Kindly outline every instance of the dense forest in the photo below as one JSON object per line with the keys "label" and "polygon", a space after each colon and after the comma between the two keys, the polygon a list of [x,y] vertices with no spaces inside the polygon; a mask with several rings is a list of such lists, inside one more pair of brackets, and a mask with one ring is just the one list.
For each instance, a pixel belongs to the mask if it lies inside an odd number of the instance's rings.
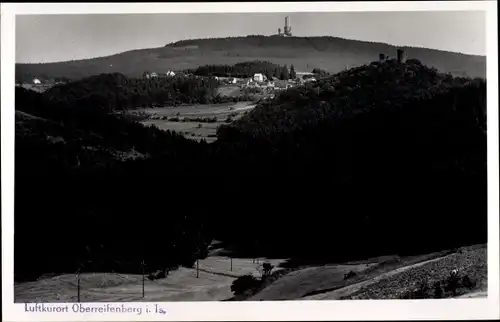
{"label": "dense forest", "polygon": [[411,253],[456,246],[466,242],[486,242],[486,85],[483,79],[455,78],[424,66],[415,59],[403,65],[391,60],[383,63],[377,62],[337,74],[330,78],[287,91],[271,102],[265,103],[235,123],[219,128],[217,146],[230,163],[248,169],[237,182],[253,188],[258,187],[258,202],[248,202],[240,212],[242,218],[261,213],[265,220],[249,220],[237,230],[221,231],[229,239],[250,251],[262,247],[270,254],[281,256],[333,257],[338,258],[396,252]]}
{"label": "dense forest", "polygon": [[[397,47],[388,44],[330,37],[286,37],[264,36],[249,36],[245,37],[235,37],[185,40],[169,44],[163,47],[134,50],[103,57],[73,61],[35,64],[16,64],[16,81],[31,82],[34,77],[41,79],[66,78],[75,80],[103,73],[122,73],[129,78],[140,77],[146,70],[160,74],[172,70],[195,69],[200,66],[209,65],[229,65],[249,61],[271,61],[294,66],[297,72],[309,71],[315,68],[321,68],[331,73],[336,73],[344,70],[346,66],[351,67],[364,65],[378,58],[381,53],[395,58]],[[410,58],[417,58],[425,64],[456,76],[486,77],[486,57],[476,56],[423,48],[403,47]]]}
{"label": "dense forest", "polygon": [[267,79],[271,80],[275,77],[281,80],[295,79],[296,75],[295,70],[292,64],[289,69],[287,65],[279,65],[264,61],[251,61],[247,62],[237,63],[233,65],[209,65],[201,66],[193,70],[187,70],[195,75],[204,76],[233,77],[240,78],[251,78],[257,73],[261,73],[267,77]]}
{"label": "dense forest", "polygon": [[[140,271],[140,261],[145,260],[149,270],[193,264],[195,258],[206,255],[207,245],[212,237],[227,242],[243,253],[262,256],[287,256],[334,261],[379,254],[428,252],[487,240],[486,165],[486,82],[482,79],[461,78],[441,73],[413,59],[402,64],[389,60],[357,67],[284,92],[271,101],[263,103],[238,121],[218,129],[218,141],[210,144],[193,142],[173,133],[145,127],[123,116],[109,115],[108,110],[125,106],[119,99],[102,100],[102,108],[92,108],[86,97],[99,93],[102,82],[116,82],[115,96],[133,97],[125,84],[147,82],[125,80],[116,75],[103,75],[42,94],[16,89],[15,279],[29,279],[45,272],[74,271],[80,266],[88,270]],[[50,250],[43,261],[33,260],[34,242],[41,249]]]}
{"label": "dense forest", "polygon": [[[162,131],[152,127],[147,127],[119,115],[111,115],[102,110],[70,109],[65,105],[36,93],[16,88],[15,201],[15,263],[16,279],[30,279],[47,272],[74,272],[78,267],[82,270],[121,271],[140,272],[140,260],[145,260],[149,270],[193,264],[193,253],[202,256],[210,239],[208,231],[203,228],[203,220],[193,211],[181,204],[182,212],[175,212],[176,204],[168,200],[168,188],[179,189],[168,183],[166,189],[157,190],[151,178],[168,180],[169,175],[197,168],[198,162],[203,163],[203,144],[190,141],[175,133]],[[44,261],[35,260],[35,253],[44,250]],[[158,252],[169,252],[168,258],[158,258]],[[149,167],[160,159],[162,167]]]}
{"label": "dense forest", "polygon": [[89,110],[99,108],[109,111],[132,109],[140,107],[147,107],[160,105],[165,106],[184,104],[204,104],[219,100],[217,92],[218,81],[213,78],[183,77],[154,78],[150,79],[142,78],[129,78],[119,73],[97,75],[67,84],[59,84],[46,91],[43,95],[53,100],[62,101],[72,108]]}

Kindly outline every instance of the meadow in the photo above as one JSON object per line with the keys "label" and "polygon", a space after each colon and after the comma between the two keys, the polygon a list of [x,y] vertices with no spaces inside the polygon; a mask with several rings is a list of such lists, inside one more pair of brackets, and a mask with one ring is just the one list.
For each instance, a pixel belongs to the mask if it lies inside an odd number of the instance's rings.
{"label": "meadow", "polygon": [[[204,139],[209,143],[215,141],[217,128],[222,124],[227,124],[239,118],[246,112],[254,108],[256,104],[249,102],[240,102],[236,103],[212,104],[175,107],[150,108],[137,110],[133,112],[136,115],[144,115],[145,119],[140,122],[144,125],[148,126],[152,125],[162,130],[171,130],[182,134],[187,138],[198,140]],[[207,121],[210,120],[215,119],[212,123]]]}

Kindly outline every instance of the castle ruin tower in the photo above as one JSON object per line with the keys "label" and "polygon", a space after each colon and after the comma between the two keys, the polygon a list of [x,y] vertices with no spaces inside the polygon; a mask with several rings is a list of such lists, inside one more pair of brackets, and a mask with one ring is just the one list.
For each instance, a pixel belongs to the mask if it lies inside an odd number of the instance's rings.
{"label": "castle ruin tower", "polygon": [[287,15],[285,18],[284,35],[287,36],[292,36],[291,29],[290,19]]}
{"label": "castle ruin tower", "polygon": [[398,63],[405,63],[406,59],[406,52],[402,49],[398,49],[397,52],[397,59]]}

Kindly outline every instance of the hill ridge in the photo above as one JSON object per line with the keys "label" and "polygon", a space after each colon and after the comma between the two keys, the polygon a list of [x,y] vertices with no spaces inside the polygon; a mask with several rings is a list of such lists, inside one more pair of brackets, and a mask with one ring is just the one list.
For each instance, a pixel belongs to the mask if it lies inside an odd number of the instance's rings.
{"label": "hill ridge", "polygon": [[246,61],[261,60],[283,65],[294,65],[298,71],[309,71],[315,68],[320,68],[332,73],[339,72],[347,67],[359,66],[377,60],[380,52],[395,58],[397,48],[405,49],[409,58],[415,58],[446,73],[450,73],[457,76],[486,77],[486,57],[425,48],[406,46],[398,46],[384,43],[355,40],[328,36],[301,37],[247,36],[243,37],[214,38],[181,40],[161,47],[131,50],[107,56],[62,62],[31,64],[16,64],[16,81],[32,82],[33,77],[50,79],[60,77],[79,79],[98,74],[119,72],[131,77],[140,77],[145,71],[166,72],[170,70],[183,70],[195,68],[204,65],[233,64]]}
{"label": "hill ridge", "polygon": [[[370,45],[378,45],[404,49],[420,49],[453,54],[475,57],[487,57],[484,55],[480,55],[447,50],[414,45],[406,45],[387,43],[389,42],[376,41],[362,40],[358,39],[324,35],[325,36],[301,36],[281,37],[277,35],[249,35],[245,36],[233,36],[225,37],[203,38],[196,38],[180,40],[168,43],[163,47],[174,47],[184,44],[182,43],[200,42],[223,39],[226,40],[242,40],[250,38],[271,38],[276,39],[276,38],[292,40],[297,39],[323,39],[339,41],[350,42],[354,41],[355,42]],[[157,49],[162,47],[153,47]]]}

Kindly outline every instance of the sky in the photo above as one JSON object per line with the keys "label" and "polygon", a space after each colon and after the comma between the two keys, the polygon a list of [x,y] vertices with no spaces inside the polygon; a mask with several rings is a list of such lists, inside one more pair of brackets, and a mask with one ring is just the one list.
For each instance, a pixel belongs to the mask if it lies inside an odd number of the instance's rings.
{"label": "sky", "polygon": [[271,35],[277,33],[278,28],[283,29],[285,16],[290,16],[293,36],[329,36],[388,43],[394,45],[424,47],[471,54],[486,55],[486,28],[485,13],[480,11],[429,11],[425,12],[342,12],[302,13],[234,13],[156,14],[43,15],[16,15],[16,63],[54,62],[106,56],[134,49],[161,47],[169,43],[184,39],[257,35]]}

